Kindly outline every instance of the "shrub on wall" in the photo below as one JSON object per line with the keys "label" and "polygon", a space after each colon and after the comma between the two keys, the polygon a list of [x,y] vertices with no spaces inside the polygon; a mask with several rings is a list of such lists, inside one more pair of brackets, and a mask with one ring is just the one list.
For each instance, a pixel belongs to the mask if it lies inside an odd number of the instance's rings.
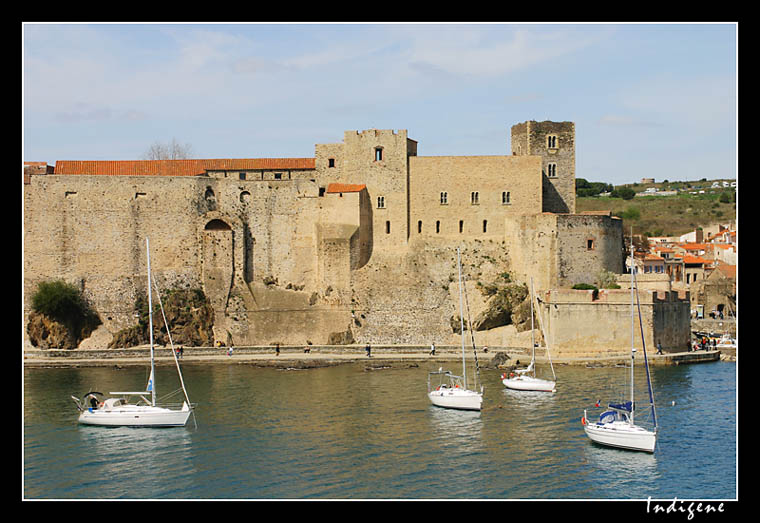
{"label": "shrub on wall", "polygon": [[91,308],[81,294],[78,288],[61,280],[45,281],[39,283],[36,291],[31,298],[33,312],[61,325],[67,330],[72,341],[75,345],[90,334],[101,322],[99,317]]}

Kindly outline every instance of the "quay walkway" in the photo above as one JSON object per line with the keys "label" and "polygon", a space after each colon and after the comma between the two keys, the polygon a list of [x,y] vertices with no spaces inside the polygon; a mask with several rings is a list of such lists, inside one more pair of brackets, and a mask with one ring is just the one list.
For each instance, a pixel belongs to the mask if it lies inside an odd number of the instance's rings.
{"label": "quay walkway", "polygon": [[[227,347],[183,347],[181,358],[182,364],[205,364],[226,363],[249,364],[265,366],[309,368],[372,360],[374,366],[386,363],[417,363],[433,361],[462,361],[461,346],[436,346],[436,355],[430,355],[430,346],[371,345],[370,357],[366,353],[366,345],[353,345],[300,347],[294,346],[281,346],[278,355],[274,346],[234,347],[230,356]],[[143,365],[150,360],[150,346],[113,349],[40,350],[26,346],[23,351],[23,365],[28,368],[35,367],[82,367]],[[673,353],[657,354],[648,350],[648,359],[651,365],[676,365],[707,362],[735,358],[735,354],[722,357],[721,350],[710,350]],[[489,347],[487,352],[479,346],[477,356],[480,367],[512,365],[518,360],[526,364],[530,357],[528,348],[500,347]],[[552,355],[552,362],[557,365],[603,366],[629,362],[630,354],[615,354],[572,356]],[[159,346],[154,349],[156,365],[173,364],[174,360],[170,348]],[[465,347],[465,357],[469,362],[475,358],[471,347]],[[542,362],[548,359],[542,354],[537,354],[537,360]],[[643,363],[637,352],[636,364]]]}

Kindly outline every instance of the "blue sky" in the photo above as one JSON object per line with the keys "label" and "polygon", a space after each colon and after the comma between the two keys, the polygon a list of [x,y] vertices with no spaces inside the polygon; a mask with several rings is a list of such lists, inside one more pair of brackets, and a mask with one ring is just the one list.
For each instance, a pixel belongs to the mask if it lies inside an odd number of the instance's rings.
{"label": "blue sky", "polygon": [[313,157],[315,143],[340,143],[346,130],[405,129],[418,144],[418,155],[508,155],[509,127],[526,119],[576,122],[576,177],[616,184],[638,181],[643,177],[673,180],[735,178],[737,170],[737,24],[42,24],[23,24],[23,161],[140,159],[151,144],[173,140],[191,145],[195,158]]}

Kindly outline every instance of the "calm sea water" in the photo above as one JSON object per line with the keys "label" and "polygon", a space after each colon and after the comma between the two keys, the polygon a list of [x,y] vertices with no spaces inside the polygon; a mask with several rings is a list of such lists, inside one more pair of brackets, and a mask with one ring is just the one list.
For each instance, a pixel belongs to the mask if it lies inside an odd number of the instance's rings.
{"label": "calm sea water", "polygon": [[[658,446],[654,455],[600,447],[587,440],[579,418],[600,398],[607,402],[623,384],[625,369],[556,367],[559,382],[557,394],[521,393],[505,390],[496,371],[481,369],[480,376],[486,388],[482,413],[445,410],[431,406],[426,396],[427,373],[441,364],[367,371],[362,363],[329,368],[289,371],[238,365],[185,366],[183,370],[191,400],[200,404],[185,428],[155,429],[80,427],[71,394],[81,395],[89,390],[130,390],[144,385],[147,370],[138,368],[27,369],[23,373],[23,498],[28,499],[642,499],[737,499],[736,363],[719,362],[651,369],[660,428]],[[172,367],[158,367],[159,394],[178,388]],[[644,369],[637,369],[637,389],[645,393]],[[459,371],[454,363],[443,366]]]}

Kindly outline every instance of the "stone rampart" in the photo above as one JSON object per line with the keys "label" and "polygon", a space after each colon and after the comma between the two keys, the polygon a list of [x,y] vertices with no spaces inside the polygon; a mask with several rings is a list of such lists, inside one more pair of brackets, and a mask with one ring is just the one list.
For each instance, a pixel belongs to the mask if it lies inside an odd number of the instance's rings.
{"label": "stone rampart", "polygon": [[[565,356],[575,355],[580,356],[604,353],[617,353],[630,351],[632,322],[630,290],[580,290],[560,289],[540,293],[541,308],[552,351]],[[635,346],[641,350],[641,325],[643,329],[647,350],[655,353],[658,341],[665,352],[681,352],[686,350],[690,338],[689,301],[688,293],[671,291],[650,291],[644,290],[639,292],[638,303],[634,302],[633,321]],[[638,315],[639,308],[641,312],[641,324]]]}

